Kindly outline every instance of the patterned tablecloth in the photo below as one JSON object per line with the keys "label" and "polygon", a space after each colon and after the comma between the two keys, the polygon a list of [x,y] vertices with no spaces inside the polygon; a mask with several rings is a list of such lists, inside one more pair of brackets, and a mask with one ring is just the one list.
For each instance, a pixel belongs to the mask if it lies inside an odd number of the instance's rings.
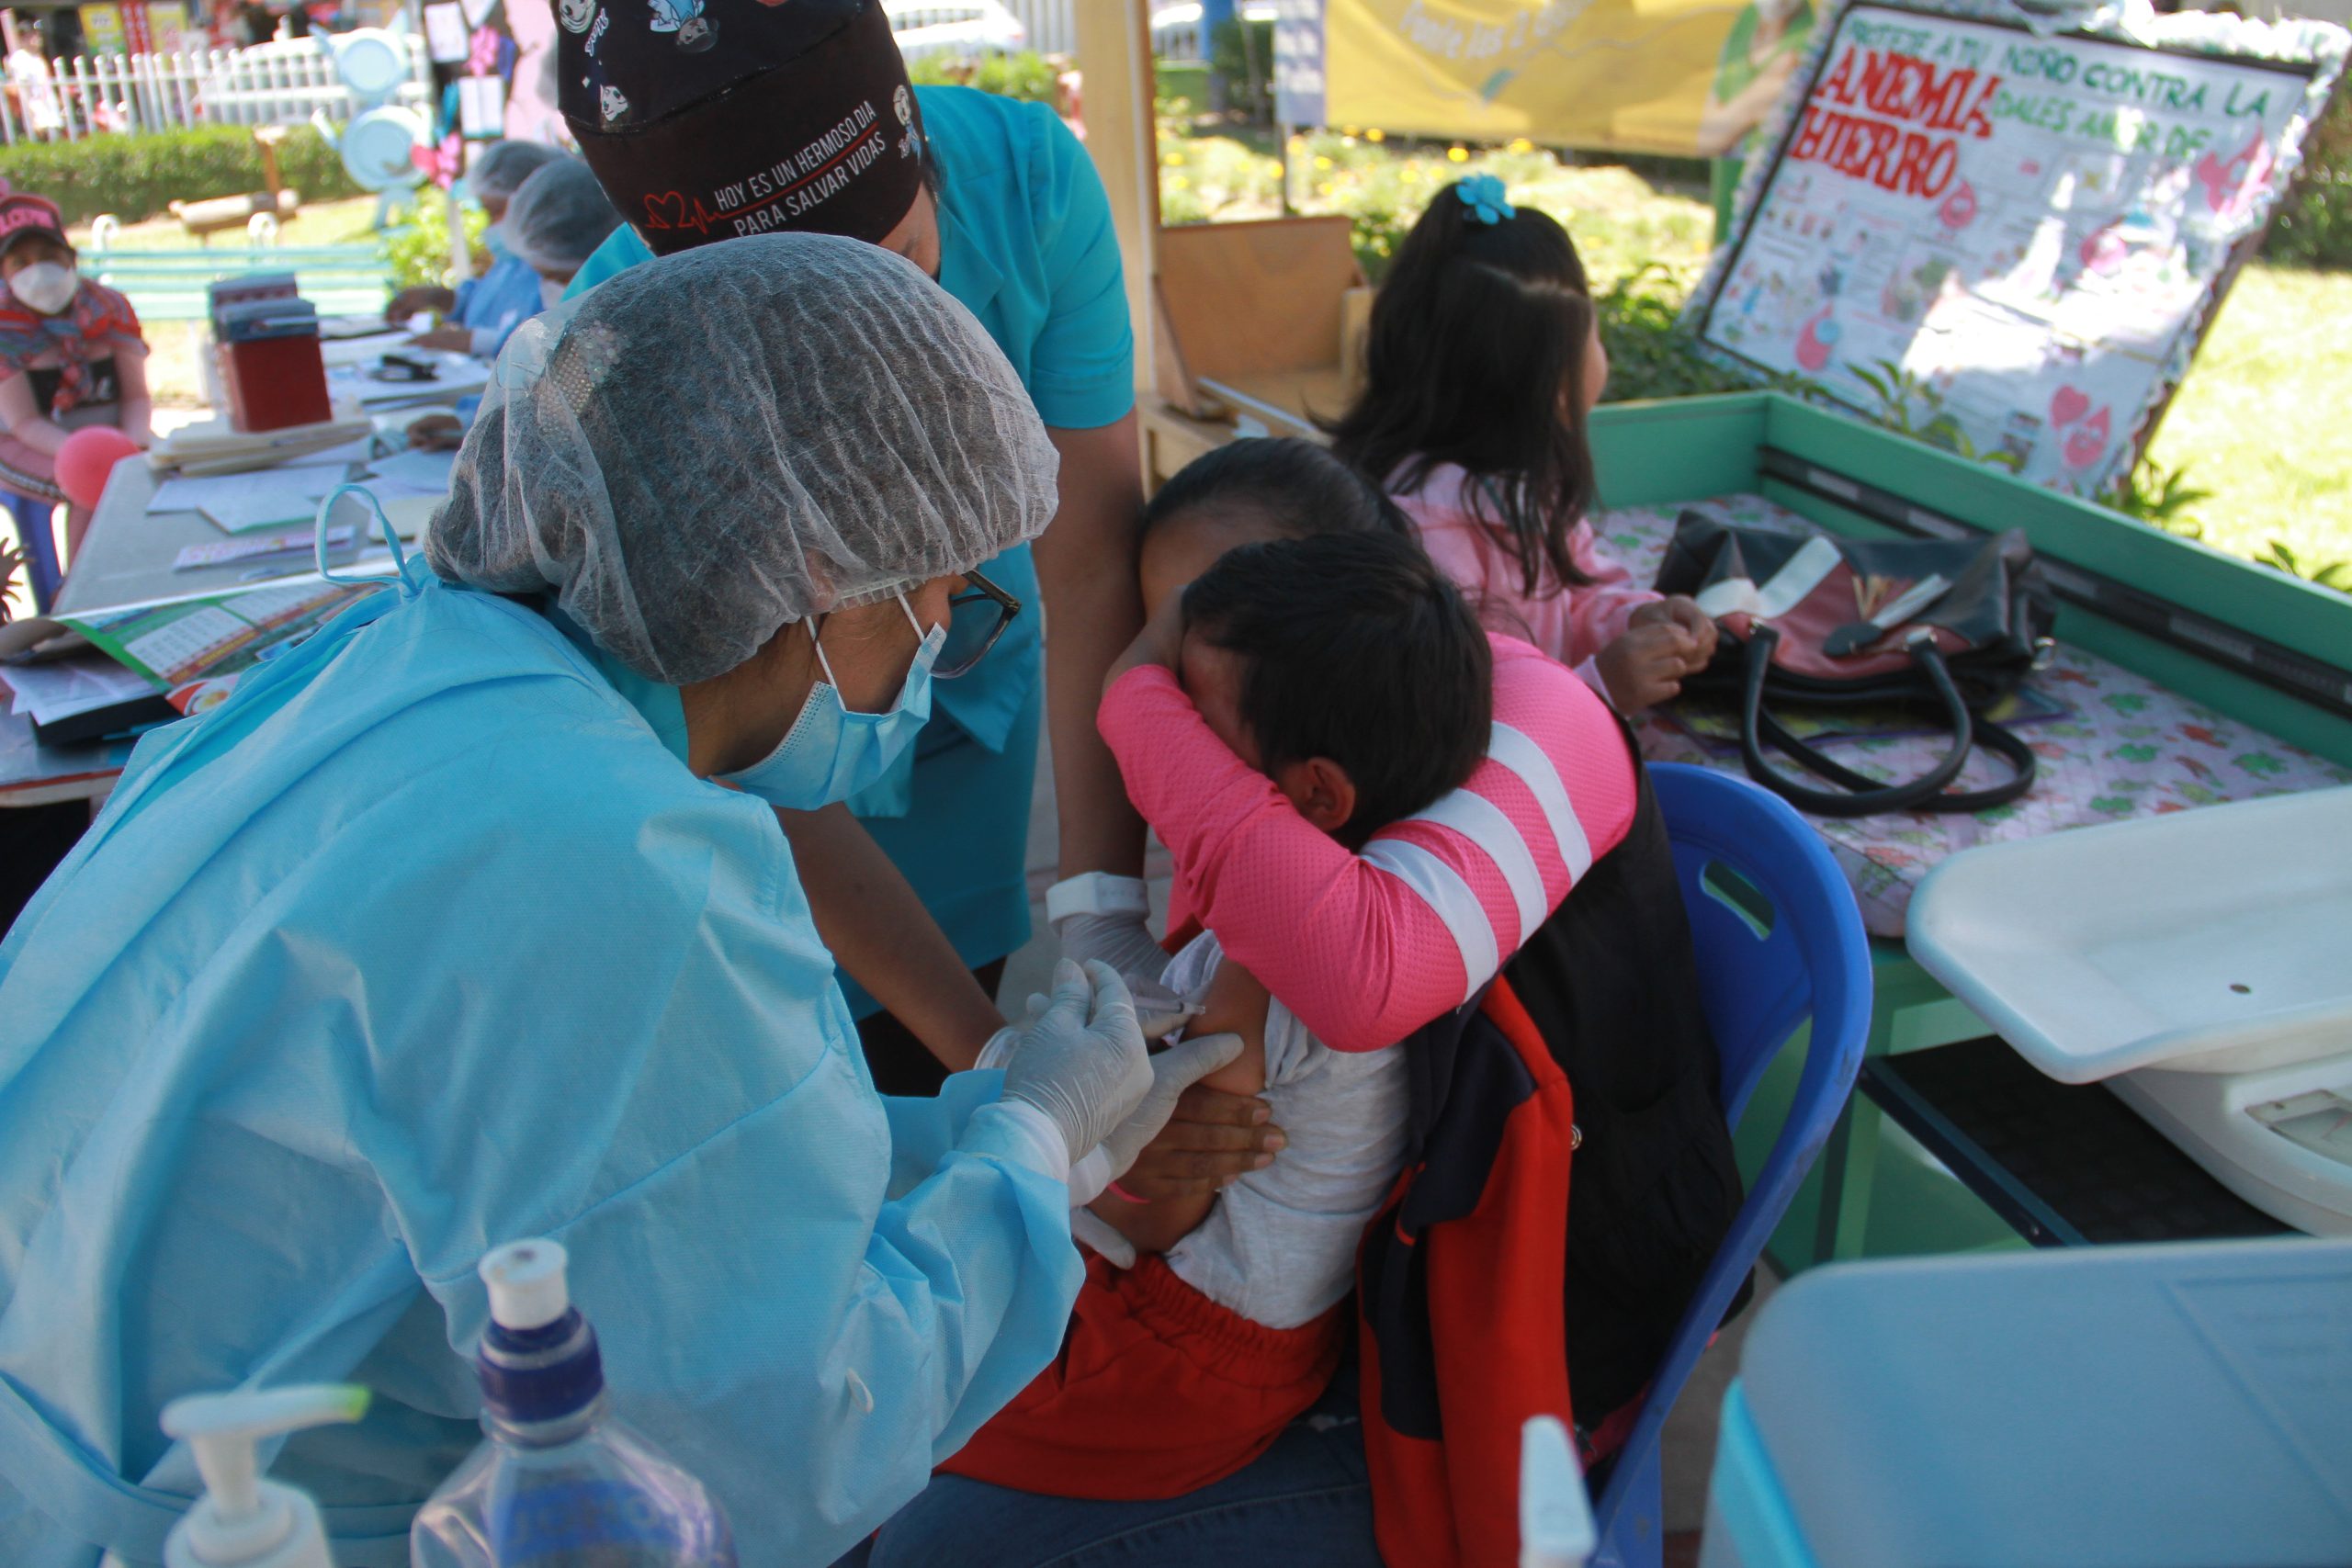
{"label": "patterned tablecloth", "polygon": [[[2040,760],[2034,788],[2018,802],[1972,815],[1887,814],[1858,818],[1812,818],[1854,885],[1871,934],[1899,939],[1912,892],[1928,870],[1951,853],[1974,845],[2231,801],[2352,784],[2352,770],[2329,762],[2081,650],[2062,645],[2052,665],[2030,679],[2031,712],[2016,726]],[[1602,547],[1643,581],[1653,581],[1681,507],[1612,510],[1593,519]],[[1941,738],[1924,734],[1840,740],[1828,749],[1859,773],[1889,780],[1919,776],[1944,750]],[[1704,737],[1701,728],[1669,711],[1646,716],[1637,727],[1646,757],[1744,772],[1734,743]],[[1800,516],[1756,495],[1732,494],[1690,504],[1731,523],[1808,529]],[[2006,766],[1978,751],[1962,777],[1965,784],[1988,785],[2006,774]]]}

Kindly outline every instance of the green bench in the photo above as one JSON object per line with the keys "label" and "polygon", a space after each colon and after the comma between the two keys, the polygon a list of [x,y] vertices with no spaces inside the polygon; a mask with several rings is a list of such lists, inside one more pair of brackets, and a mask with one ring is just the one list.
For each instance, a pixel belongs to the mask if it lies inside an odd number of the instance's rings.
{"label": "green bench", "polygon": [[209,317],[207,287],[216,279],[254,272],[293,272],[301,296],[314,304],[322,317],[381,313],[391,289],[390,265],[378,247],[368,244],[316,246],[250,246],[149,251],[91,247],[81,253],[82,272],[126,295],[143,321],[201,321]]}

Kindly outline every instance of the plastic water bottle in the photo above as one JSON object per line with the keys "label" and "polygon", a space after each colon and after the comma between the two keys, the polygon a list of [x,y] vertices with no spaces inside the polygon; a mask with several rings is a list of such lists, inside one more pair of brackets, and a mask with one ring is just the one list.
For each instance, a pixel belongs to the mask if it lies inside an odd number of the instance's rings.
{"label": "plastic water bottle", "polygon": [[413,1568],[736,1568],[732,1534],[721,1506],[696,1480],[609,1414],[594,1332],[568,1299],[565,1249],[551,1240],[509,1243],[486,1256],[479,1269],[490,1292],[492,1320],[477,1358],[488,1438],[441,1485],[416,1517],[410,1533]]}

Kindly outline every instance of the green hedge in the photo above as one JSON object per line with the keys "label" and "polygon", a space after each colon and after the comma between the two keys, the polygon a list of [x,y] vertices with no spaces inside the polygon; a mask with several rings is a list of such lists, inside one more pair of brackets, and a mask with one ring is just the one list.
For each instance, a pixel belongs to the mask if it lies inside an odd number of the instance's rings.
{"label": "green hedge", "polygon": [[971,59],[957,59],[942,52],[926,55],[908,62],[910,79],[917,85],[967,85],[1000,96],[1050,104],[1054,103],[1057,73],[1054,64],[1034,50],[1011,53],[989,52]]}
{"label": "green hedge", "polygon": [[[130,223],[164,214],[169,201],[232,196],[266,189],[261,161],[249,127],[209,127],[157,133],[100,135],[74,142],[23,142],[0,149],[0,175],[15,189],[35,192],[57,201],[68,223],[83,223],[105,212]],[[309,202],[363,195],[334,152],[313,128],[292,129],[277,150],[284,182]]]}

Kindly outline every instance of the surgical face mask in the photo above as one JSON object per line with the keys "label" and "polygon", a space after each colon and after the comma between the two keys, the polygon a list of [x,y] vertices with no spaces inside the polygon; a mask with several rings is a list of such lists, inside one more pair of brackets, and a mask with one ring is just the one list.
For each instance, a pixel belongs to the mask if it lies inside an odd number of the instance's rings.
{"label": "surgical face mask", "polygon": [[503,220],[488,226],[483,232],[482,241],[484,246],[494,259],[503,259],[511,254]]}
{"label": "surgical face mask", "polygon": [[51,262],[38,262],[26,266],[8,280],[9,290],[22,304],[47,316],[60,313],[72,302],[81,283],[76,270],[72,266]]}
{"label": "surgical face mask", "polygon": [[898,602],[922,638],[898,698],[888,711],[875,715],[846,710],[820,641],[815,645],[825,679],[814,686],[791,728],[775,750],[752,767],[717,776],[774,805],[808,811],[846,798],[879,782],[927,722],[931,711],[932,669],[947,633],[944,625],[924,633],[902,593]]}
{"label": "surgical face mask", "polygon": [[566,282],[542,276],[539,280],[539,295],[544,309],[552,309],[562,300],[568,286]]}

